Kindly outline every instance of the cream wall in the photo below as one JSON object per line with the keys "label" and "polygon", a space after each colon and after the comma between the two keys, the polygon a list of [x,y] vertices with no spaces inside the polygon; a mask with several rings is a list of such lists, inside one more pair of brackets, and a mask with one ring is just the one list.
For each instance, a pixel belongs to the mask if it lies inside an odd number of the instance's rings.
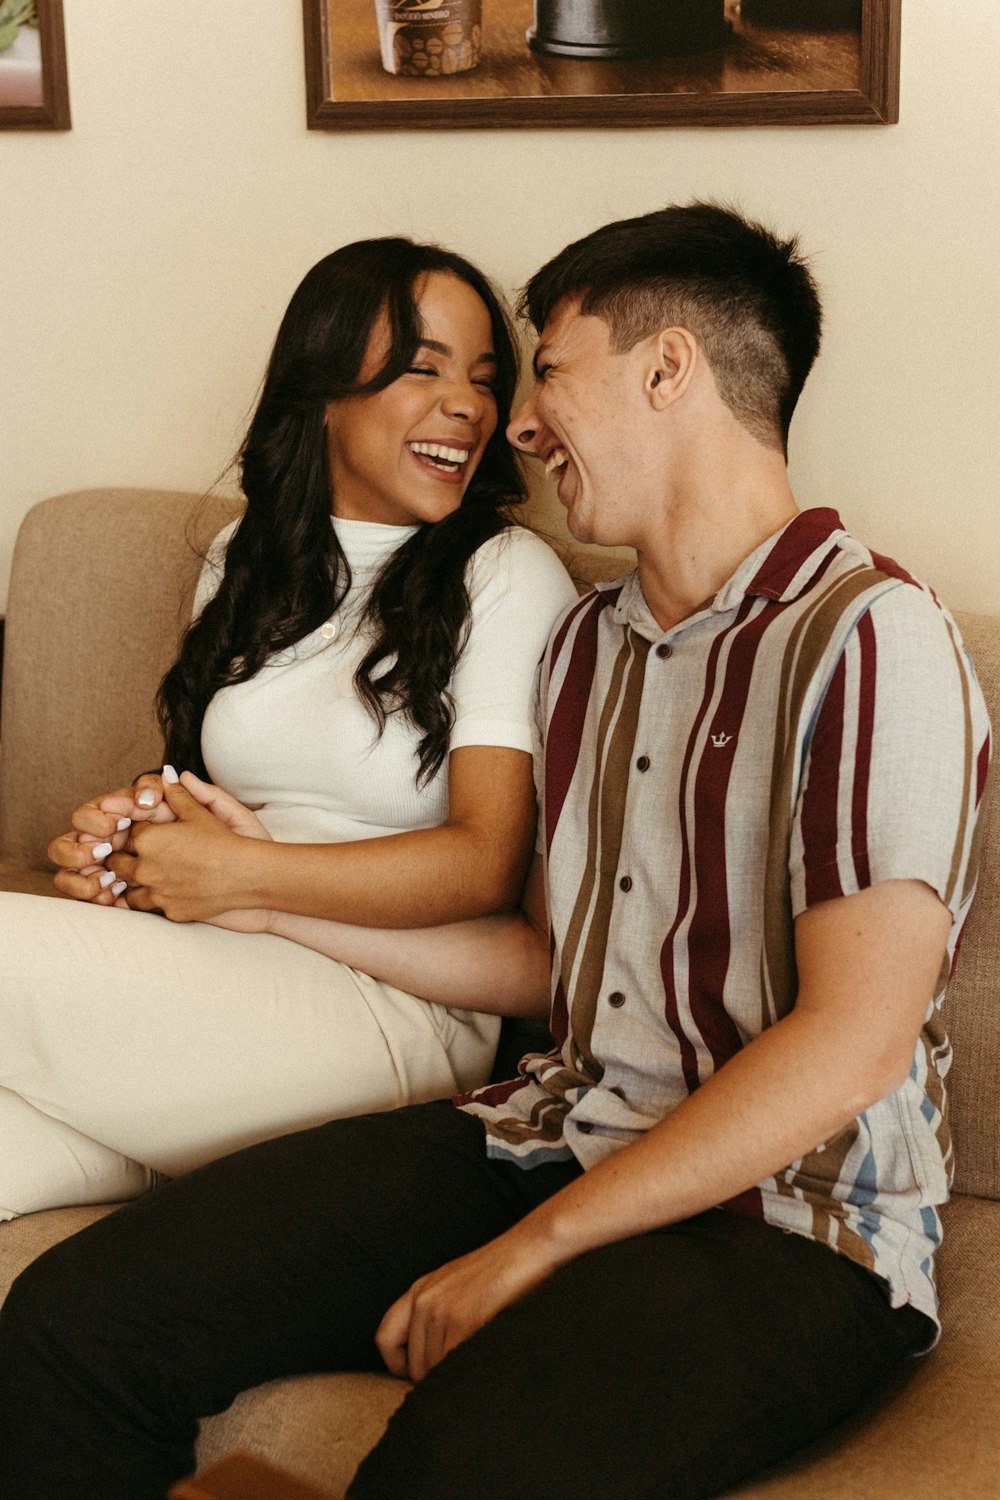
{"label": "cream wall", "polygon": [[604,221],[696,195],[723,197],[801,237],[824,288],[828,319],[824,350],[792,428],[793,478],[802,504],[839,506],[847,524],[930,580],[953,606],[997,611],[1000,570],[995,400],[1000,387],[996,69],[1000,50],[1000,9],[993,0],[904,0],[902,118],[899,126],[780,129],[322,133],[305,130],[301,22],[298,0],[172,0],[64,0],[73,122],[70,134],[0,132],[3,302],[0,317],[0,600],[17,525],[31,502],[62,490],[106,483],[207,489],[235,448],[280,314],[298,278],[323,252],[353,237],[399,231],[444,241],[481,262],[511,288],[560,245]]}

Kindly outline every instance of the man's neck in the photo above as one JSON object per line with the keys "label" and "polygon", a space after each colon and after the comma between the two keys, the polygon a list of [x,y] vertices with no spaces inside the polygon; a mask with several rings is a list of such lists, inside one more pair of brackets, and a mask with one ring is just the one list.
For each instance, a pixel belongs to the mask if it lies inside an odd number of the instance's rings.
{"label": "man's neck", "polygon": [[645,601],[662,629],[667,631],[712,598],[741,565],[761,544],[789,523],[798,511],[782,460],[735,479],[731,475],[721,485],[702,482],[667,503],[660,525],[637,548],[640,581]]}

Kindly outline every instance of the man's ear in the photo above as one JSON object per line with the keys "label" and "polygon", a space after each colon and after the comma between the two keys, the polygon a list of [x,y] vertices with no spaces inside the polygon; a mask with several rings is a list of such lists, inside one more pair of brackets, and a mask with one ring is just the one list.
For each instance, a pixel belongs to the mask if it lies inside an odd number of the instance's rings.
{"label": "man's ear", "polygon": [[661,331],[648,341],[648,355],[645,372],[644,391],[656,410],[664,409],[685,393],[700,359],[700,350],[697,340],[689,330],[681,327],[672,327]]}

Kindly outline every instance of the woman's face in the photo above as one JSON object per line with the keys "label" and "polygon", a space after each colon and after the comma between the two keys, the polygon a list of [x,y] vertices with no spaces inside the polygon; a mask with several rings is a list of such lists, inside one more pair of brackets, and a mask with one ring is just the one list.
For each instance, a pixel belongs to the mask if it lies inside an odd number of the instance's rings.
{"label": "woman's face", "polygon": [[[458,508],[497,423],[495,386],[496,362],[489,311],[477,292],[451,273],[431,272],[420,279],[414,290],[422,337],[410,369],[378,393],[349,397],[326,405],[326,423],[334,514],[340,517],[399,525],[438,521]],[[360,379],[369,380],[383,365],[388,352],[389,330],[384,317],[374,328],[366,350]]]}

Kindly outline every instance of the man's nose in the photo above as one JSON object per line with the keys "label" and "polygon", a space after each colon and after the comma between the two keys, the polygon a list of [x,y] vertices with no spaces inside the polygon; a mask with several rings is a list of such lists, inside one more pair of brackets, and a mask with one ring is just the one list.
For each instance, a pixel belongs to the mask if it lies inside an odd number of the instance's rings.
{"label": "man's nose", "polygon": [[513,446],[523,451],[532,453],[537,452],[537,442],[540,424],[532,410],[531,401],[524,403],[514,415],[508,425],[506,431],[507,440]]}

